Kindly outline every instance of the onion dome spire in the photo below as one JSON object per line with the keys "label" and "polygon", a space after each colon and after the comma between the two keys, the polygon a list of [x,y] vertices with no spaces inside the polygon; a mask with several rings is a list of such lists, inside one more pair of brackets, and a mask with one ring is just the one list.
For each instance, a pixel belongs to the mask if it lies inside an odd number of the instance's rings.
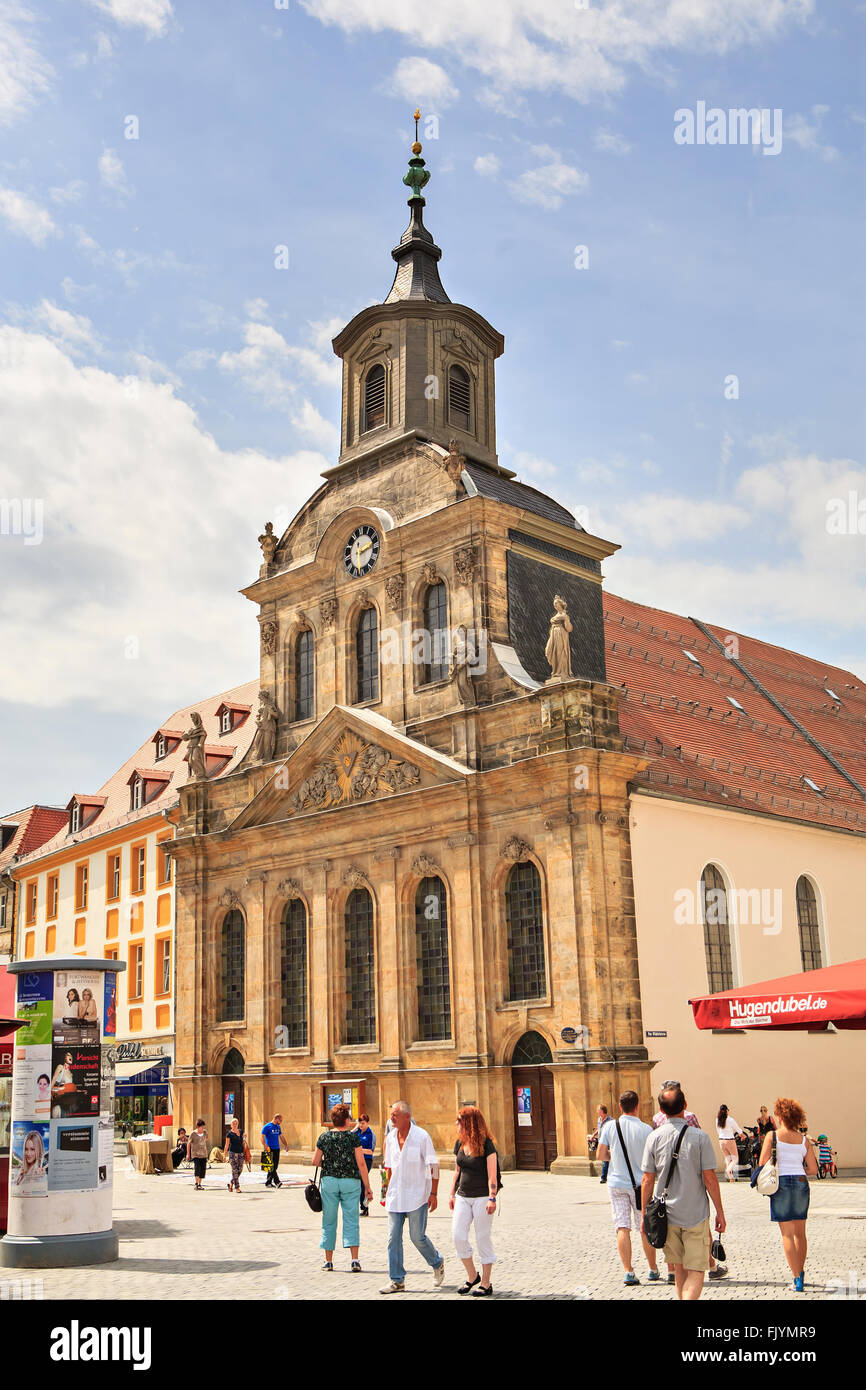
{"label": "onion dome spire", "polygon": [[422,146],[418,138],[418,126],[421,116],[420,108],[414,112],[415,134],[408,171],[403,178],[403,183],[411,190],[408,205],[411,213],[409,225],[391,254],[397,265],[394,281],[385,303],[392,303],[405,300],[424,300],[441,303],[451,303],[441,284],[437,264],[442,254],[423,222],[423,209],[426,204],[422,192],[429,181],[430,174],[421,155]]}

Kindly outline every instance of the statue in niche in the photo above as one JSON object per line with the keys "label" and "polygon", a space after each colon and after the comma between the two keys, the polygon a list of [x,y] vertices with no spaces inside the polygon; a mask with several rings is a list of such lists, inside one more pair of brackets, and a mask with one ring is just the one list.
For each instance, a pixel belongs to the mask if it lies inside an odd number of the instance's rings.
{"label": "statue in niche", "polygon": [[200,713],[194,712],[190,715],[192,723],[191,728],[183,734],[183,738],[189,745],[184,760],[188,766],[188,782],[205,780],[207,776],[205,752],[206,733]]}
{"label": "statue in niche", "polygon": [[550,621],[550,632],[544,655],[551,668],[551,681],[566,680],[572,677],[569,635],[573,629],[567,610],[567,602],[562,596],[556,595],[554,601],[555,612]]}
{"label": "statue in niche", "polygon": [[470,642],[467,627],[461,624],[455,629],[452,647],[452,665],[450,679],[456,686],[459,698],[464,706],[474,706],[476,702],[476,695],[470,672],[470,664],[476,660],[476,654]]}

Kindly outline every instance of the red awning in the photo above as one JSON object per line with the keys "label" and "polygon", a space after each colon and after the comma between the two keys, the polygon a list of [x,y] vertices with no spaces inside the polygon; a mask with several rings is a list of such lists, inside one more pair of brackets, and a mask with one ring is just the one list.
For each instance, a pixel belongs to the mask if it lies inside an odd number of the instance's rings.
{"label": "red awning", "polygon": [[798,1029],[823,1028],[829,1022],[841,1029],[866,1029],[866,958],[821,969],[769,980],[690,1000],[697,1027],[701,1029],[738,1029],[747,1028]]}

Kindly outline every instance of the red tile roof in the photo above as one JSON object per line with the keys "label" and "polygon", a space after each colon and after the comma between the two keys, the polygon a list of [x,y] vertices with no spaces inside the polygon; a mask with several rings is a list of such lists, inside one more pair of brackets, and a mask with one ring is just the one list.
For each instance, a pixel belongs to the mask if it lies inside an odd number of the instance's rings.
{"label": "red tile roof", "polygon": [[636,784],[658,793],[806,821],[833,828],[866,833],[866,684],[848,672],[749,637],[604,593],[608,681],[621,688],[620,721],[627,748],[653,758],[652,765]]}
{"label": "red tile roof", "polygon": [[127,780],[127,784],[131,783],[133,779],[137,776],[146,781],[163,781],[167,782],[171,780],[172,773],[167,770],[135,767]]}
{"label": "red tile roof", "polygon": [[97,805],[104,806],[107,797],[96,795],[75,793],[70,799],[66,807],[67,811],[70,810],[74,802],[78,802],[81,806],[92,806]]}
{"label": "red tile roof", "polygon": [[7,825],[17,823],[18,829],[0,855],[0,868],[7,868],[14,856],[21,856],[31,853],[55,835],[60,828],[68,826],[68,812],[62,808],[34,805],[21,811],[0,818],[0,822]]}

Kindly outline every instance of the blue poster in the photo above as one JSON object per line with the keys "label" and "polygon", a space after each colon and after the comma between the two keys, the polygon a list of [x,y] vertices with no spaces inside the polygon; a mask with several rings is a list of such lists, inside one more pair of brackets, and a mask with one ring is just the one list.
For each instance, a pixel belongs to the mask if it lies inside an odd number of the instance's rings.
{"label": "blue poster", "polygon": [[15,1120],[12,1125],[11,1166],[9,1185],[10,1196],[33,1197],[46,1196],[48,1191],[50,1132],[48,1124],[34,1121]]}

